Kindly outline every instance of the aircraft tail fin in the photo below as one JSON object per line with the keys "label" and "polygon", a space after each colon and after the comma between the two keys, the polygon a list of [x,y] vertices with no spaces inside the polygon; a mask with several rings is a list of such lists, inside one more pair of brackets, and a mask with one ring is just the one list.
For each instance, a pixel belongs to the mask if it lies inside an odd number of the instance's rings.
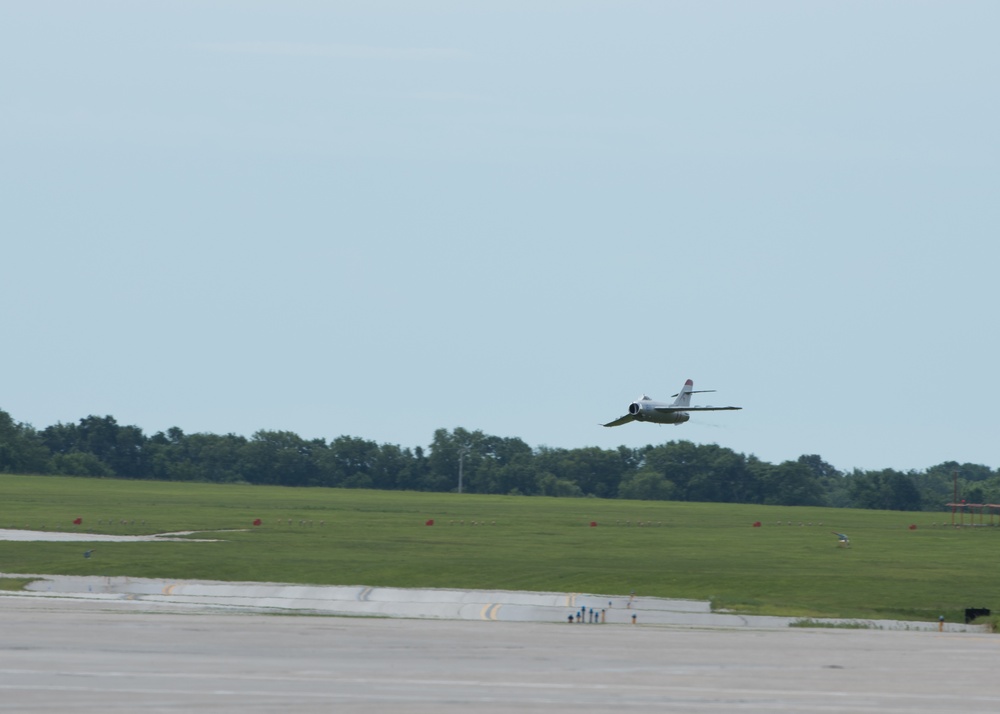
{"label": "aircraft tail fin", "polygon": [[693,380],[687,379],[682,389],[678,394],[674,395],[676,398],[672,405],[673,406],[690,406],[691,395],[693,391]]}
{"label": "aircraft tail fin", "polygon": [[685,407],[690,406],[691,394],[713,392],[716,390],[693,390],[693,381],[688,378],[680,392],[672,396],[677,397],[671,406],[680,406]]}

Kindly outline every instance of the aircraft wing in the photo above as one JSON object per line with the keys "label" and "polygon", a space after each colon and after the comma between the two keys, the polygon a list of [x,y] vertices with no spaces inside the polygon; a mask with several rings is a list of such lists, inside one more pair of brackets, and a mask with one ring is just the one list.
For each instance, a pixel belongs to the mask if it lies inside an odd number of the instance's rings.
{"label": "aircraft wing", "polygon": [[687,412],[696,411],[709,411],[732,410],[741,410],[741,407],[730,406],[720,407],[705,406],[701,407],[697,406],[664,406],[662,407],[655,407],[655,411],[662,413]]}
{"label": "aircraft wing", "polygon": [[634,420],[634,416],[630,414],[627,414],[609,423],[607,423],[602,426],[608,427],[612,427],[621,425],[625,424]]}

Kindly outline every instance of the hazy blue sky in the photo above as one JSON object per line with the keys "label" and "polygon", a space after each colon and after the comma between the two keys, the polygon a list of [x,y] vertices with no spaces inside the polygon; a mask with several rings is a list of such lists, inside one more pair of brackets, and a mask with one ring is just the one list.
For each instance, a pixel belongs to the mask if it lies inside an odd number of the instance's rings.
{"label": "hazy blue sky", "polygon": [[[553,447],[636,446],[679,439],[720,445],[776,463],[815,452],[838,468],[925,468],[949,459],[1000,466],[997,266],[1000,234],[1000,2],[510,2],[49,2],[34,0],[0,6],[0,230],[3,252],[0,409],[37,427],[107,413],[150,434],[169,428],[250,435],[258,429],[290,430],[308,438],[348,435],[411,447],[429,445],[434,429],[461,427]],[[600,428],[643,392],[665,399],[687,380],[720,391],[695,403],[742,405],[744,411],[694,417],[688,425]]]}

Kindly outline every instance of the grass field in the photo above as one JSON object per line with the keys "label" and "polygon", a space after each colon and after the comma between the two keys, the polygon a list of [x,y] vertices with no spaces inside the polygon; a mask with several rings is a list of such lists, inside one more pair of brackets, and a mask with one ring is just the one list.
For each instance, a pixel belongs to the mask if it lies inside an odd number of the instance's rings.
{"label": "grass field", "polygon": [[[1000,527],[951,528],[947,514],[717,504],[515,497],[152,482],[0,474],[0,527],[124,534],[194,531],[217,542],[96,543],[0,541],[0,573],[75,574],[409,587],[486,588],[658,596],[713,600],[715,607],[749,613],[812,617],[850,617],[962,621],[965,607],[1000,609]],[[842,549],[832,531],[848,533],[852,547]],[[92,548],[94,557],[83,559],[82,551]]]}

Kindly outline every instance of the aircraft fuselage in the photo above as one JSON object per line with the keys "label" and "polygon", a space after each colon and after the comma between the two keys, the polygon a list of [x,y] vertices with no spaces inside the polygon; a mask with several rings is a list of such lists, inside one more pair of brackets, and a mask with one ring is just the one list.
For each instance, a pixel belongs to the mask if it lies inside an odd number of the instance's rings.
{"label": "aircraft fuselage", "polygon": [[657,408],[670,406],[668,403],[644,399],[629,404],[628,413],[636,420],[640,421],[663,424],[673,424],[678,425],[688,421],[691,417],[687,412],[679,411],[663,412],[657,411]]}

